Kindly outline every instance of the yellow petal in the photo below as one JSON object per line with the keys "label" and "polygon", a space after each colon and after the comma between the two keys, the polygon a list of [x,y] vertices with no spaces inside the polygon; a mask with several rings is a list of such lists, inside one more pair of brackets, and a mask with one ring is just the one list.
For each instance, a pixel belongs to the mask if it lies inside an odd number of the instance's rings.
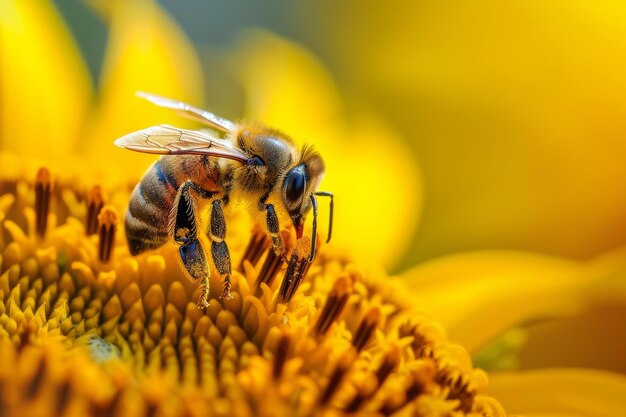
{"label": "yellow petal", "polygon": [[[341,97],[326,71],[314,57],[300,47],[265,32],[255,31],[242,39],[234,55],[233,67],[239,74],[246,96],[247,116],[275,126],[284,131],[300,143],[313,143],[323,156],[326,164],[326,176],[320,188],[335,193],[336,207],[332,246],[353,248],[354,256],[367,260],[383,262],[388,266],[393,266],[404,253],[417,226],[421,211],[421,174],[416,161],[401,137],[382,121],[362,108],[352,120],[348,120],[341,107]],[[325,230],[326,208],[323,199],[320,203],[320,230]]]}
{"label": "yellow petal", "polygon": [[584,290],[588,305],[576,314],[554,320],[532,322],[524,327],[525,341],[522,348],[516,350],[515,356],[522,369],[539,368],[550,366],[595,368],[621,372],[626,372],[626,357],[623,353],[626,348],[626,341],[620,329],[626,329],[626,267],[624,251],[617,250],[592,261],[594,268],[606,268],[609,272],[604,280]]}
{"label": "yellow petal", "polygon": [[3,149],[13,151],[21,155],[43,158],[50,164],[61,159],[71,151],[78,137],[91,97],[91,85],[86,67],[68,30],[51,1],[46,0],[36,1],[3,0],[0,5],[0,142]]}
{"label": "yellow petal", "polygon": [[293,134],[304,134],[316,143],[324,138],[311,137],[307,132],[322,132],[335,128],[342,123],[340,106],[341,98],[329,75],[321,64],[313,55],[296,44],[282,39],[268,32],[258,30],[254,30],[241,37],[233,53],[233,70],[238,74],[245,89],[246,103],[246,115],[276,126]]}
{"label": "yellow petal", "polygon": [[112,141],[124,134],[156,124],[169,123],[184,127],[189,124],[171,111],[161,109],[135,96],[135,91],[146,91],[200,105],[202,101],[203,85],[199,61],[188,39],[171,17],[152,0],[112,1],[105,7],[106,19],[110,26],[110,33],[103,71],[99,104],[84,145],[88,152],[100,160],[108,161],[109,171],[114,158],[116,167],[124,170],[126,176],[139,175],[156,158],[115,148]]}
{"label": "yellow petal", "polygon": [[498,0],[421,2],[402,0],[389,7],[383,1],[359,8],[360,2],[352,1],[349,13],[327,13],[322,30],[317,31],[319,45],[332,45],[324,50],[345,78],[388,114],[394,114],[402,134],[413,141],[419,155],[429,162],[423,166],[429,205],[412,251],[413,259],[429,259],[449,252],[488,247],[512,247],[567,256],[589,257],[626,242],[624,222],[626,167],[622,160],[626,150],[624,115],[626,108],[626,56],[623,49],[626,36],[626,3],[617,1],[555,1],[503,2]]}
{"label": "yellow petal", "polygon": [[589,301],[597,298],[600,291],[595,287],[602,287],[622,262],[620,256],[610,256],[595,262],[585,263],[530,253],[499,251],[485,251],[448,256],[426,263],[402,275],[414,291],[416,304],[431,311],[447,329],[452,340],[465,346],[470,352],[474,352],[508,328],[538,318],[543,318],[576,312]]}
{"label": "yellow petal", "polygon": [[608,300],[585,309],[578,314],[557,320],[541,321],[525,326],[526,341],[522,349],[517,349],[516,356],[522,369],[540,368],[549,366],[572,367],[584,367],[602,369],[626,373],[626,357],[623,353],[626,349],[626,342],[622,329],[626,329],[626,303],[615,303]]}
{"label": "yellow petal", "polygon": [[539,370],[500,374],[490,374],[489,381],[488,393],[496,398],[510,414],[522,414],[526,416],[574,416],[623,417],[626,409],[626,376],[620,374],[588,369],[544,369]]}

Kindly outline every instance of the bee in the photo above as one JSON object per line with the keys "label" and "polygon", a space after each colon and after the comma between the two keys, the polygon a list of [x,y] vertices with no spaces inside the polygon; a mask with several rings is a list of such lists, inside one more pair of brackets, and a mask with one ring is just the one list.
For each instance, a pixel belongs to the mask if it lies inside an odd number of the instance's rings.
{"label": "bee", "polygon": [[224,208],[232,201],[246,202],[257,221],[265,224],[265,231],[270,239],[272,249],[277,256],[285,259],[285,246],[280,233],[280,223],[285,220],[291,223],[299,240],[302,236],[307,213],[313,211],[312,234],[309,262],[315,258],[317,229],[317,196],[330,197],[330,217],[327,243],[332,233],[333,193],[317,191],[326,171],[323,158],[308,145],[298,149],[290,137],[277,130],[259,123],[235,123],[188,104],[148,93],[136,93],[141,97],[160,107],[171,109],[183,116],[198,121],[217,133],[211,134],[206,131],[181,129],[167,125],[160,125],[133,132],[116,140],[114,145],[134,151],[162,155],[147,171],[132,192],[125,218],[125,227],[130,253],[134,255],[162,246],[171,238],[177,245],[183,269],[192,281],[199,282],[202,289],[198,307],[206,308],[208,304],[210,269],[201,243],[198,237],[198,199],[210,201],[210,219],[206,233],[210,240],[213,263],[223,281],[221,298],[231,299],[231,260],[226,240],[226,223]]}

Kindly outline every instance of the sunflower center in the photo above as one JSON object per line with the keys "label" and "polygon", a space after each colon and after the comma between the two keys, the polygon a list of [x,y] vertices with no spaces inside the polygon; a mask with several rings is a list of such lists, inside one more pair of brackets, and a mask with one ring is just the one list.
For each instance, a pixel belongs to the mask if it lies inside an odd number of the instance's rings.
{"label": "sunflower center", "polygon": [[[95,186],[87,196],[58,181],[59,194],[52,192],[50,172],[41,171],[27,193],[14,193],[12,205],[23,210],[11,210],[0,204],[5,221],[0,246],[0,386],[8,387],[19,374],[18,390],[12,394],[0,389],[0,407],[18,412],[52,392],[56,415],[79,407],[86,414],[139,415],[147,413],[192,414],[315,414],[329,410],[390,415],[401,412],[423,415],[478,412],[487,415],[502,415],[492,399],[479,395],[485,380],[483,372],[472,369],[464,349],[448,344],[437,324],[415,310],[389,283],[384,273],[363,273],[347,259],[322,249],[313,264],[308,263],[311,240],[303,238],[293,245],[288,232],[282,232],[291,256],[287,264],[270,249],[267,239],[256,225],[250,232],[233,234],[233,258],[242,260],[233,275],[232,300],[213,297],[205,311],[197,309],[195,302],[203,289],[182,279],[174,244],[134,257],[130,256],[117,213],[125,208],[104,203],[128,202],[129,189],[121,187],[106,194]],[[13,193],[13,187],[2,184],[0,189]],[[99,384],[84,386],[95,377]],[[248,243],[240,236],[250,236]]]}

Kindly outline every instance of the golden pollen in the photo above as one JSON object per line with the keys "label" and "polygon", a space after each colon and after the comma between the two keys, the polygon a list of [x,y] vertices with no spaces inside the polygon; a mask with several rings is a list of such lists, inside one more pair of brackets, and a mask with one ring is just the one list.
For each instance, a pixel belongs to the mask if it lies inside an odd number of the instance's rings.
{"label": "golden pollen", "polygon": [[277,303],[282,304],[287,304],[295,294],[302,281],[303,280],[309,265],[308,259],[310,252],[311,241],[309,237],[304,236],[296,242],[296,246],[292,254],[280,288]]}
{"label": "golden pollen", "polygon": [[277,345],[276,352],[274,357],[273,370],[273,375],[274,379],[278,379],[281,375],[284,366],[286,361],[290,343],[290,336],[285,333],[280,338]]}
{"label": "golden pollen", "polygon": [[[283,257],[277,256],[273,250],[268,252],[254,285],[256,296],[260,296],[262,292],[261,284],[264,284],[268,286],[272,285],[273,281],[284,263]],[[285,252],[290,253],[292,242],[290,233],[284,231],[280,233],[285,244]],[[267,246],[269,248],[269,241]],[[253,263],[255,262],[249,261]]]}
{"label": "golden pollen", "polygon": [[48,216],[50,208],[51,194],[52,188],[50,171],[46,168],[42,167],[37,172],[35,180],[35,205],[36,231],[39,236],[43,238],[45,236],[48,224]]}
{"label": "golden pollen", "polygon": [[102,263],[108,263],[113,252],[115,240],[115,236],[117,229],[118,219],[117,210],[112,206],[108,205],[103,207],[98,215],[98,220],[99,226],[98,230],[99,240],[99,258]]}
{"label": "golden pollen", "polygon": [[342,313],[350,295],[351,291],[351,283],[348,277],[343,276],[338,278],[329,294],[316,323],[314,329],[318,336],[324,335],[329,330],[332,323],[338,320]]}
{"label": "golden pollen", "polygon": [[318,402],[322,405],[327,404],[335,394],[340,384],[344,378],[348,370],[349,370],[356,358],[355,350],[348,350],[338,359],[330,376],[327,384]]}
{"label": "golden pollen", "polygon": [[247,247],[246,248],[243,256],[238,268],[238,272],[244,273],[244,264],[247,259],[252,265],[256,264],[263,254],[270,246],[270,240],[259,225],[255,225],[252,232],[252,236]]}
{"label": "golden pollen", "polygon": [[87,207],[87,212],[85,224],[86,234],[91,235],[98,232],[98,216],[107,200],[105,191],[101,186],[97,185],[91,188],[86,194],[85,200]]}
{"label": "golden pollen", "polygon": [[352,343],[357,351],[361,351],[366,345],[368,343],[376,328],[380,319],[381,315],[380,309],[378,307],[374,307],[368,311],[359,326],[355,333]]}

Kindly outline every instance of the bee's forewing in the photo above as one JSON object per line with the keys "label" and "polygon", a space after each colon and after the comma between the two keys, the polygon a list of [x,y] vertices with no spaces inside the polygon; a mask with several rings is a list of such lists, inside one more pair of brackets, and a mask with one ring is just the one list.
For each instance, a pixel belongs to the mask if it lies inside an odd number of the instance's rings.
{"label": "bee's forewing", "polygon": [[141,98],[143,98],[160,107],[168,108],[174,110],[181,115],[204,124],[212,128],[225,132],[233,132],[236,126],[233,122],[220,117],[212,113],[186,103],[145,92],[137,92],[136,95]]}
{"label": "bee's forewing", "polygon": [[158,125],[128,134],[118,139],[114,142],[117,146],[131,150],[140,152],[158,154],[193,154],[213,156],[236,160],[242,162],[247,161],[248,157],[242,150],[235,146],[229,141],[225,139],[214,138],[207,134],[200,131],[196,131],[177,128],[167,125]]}

